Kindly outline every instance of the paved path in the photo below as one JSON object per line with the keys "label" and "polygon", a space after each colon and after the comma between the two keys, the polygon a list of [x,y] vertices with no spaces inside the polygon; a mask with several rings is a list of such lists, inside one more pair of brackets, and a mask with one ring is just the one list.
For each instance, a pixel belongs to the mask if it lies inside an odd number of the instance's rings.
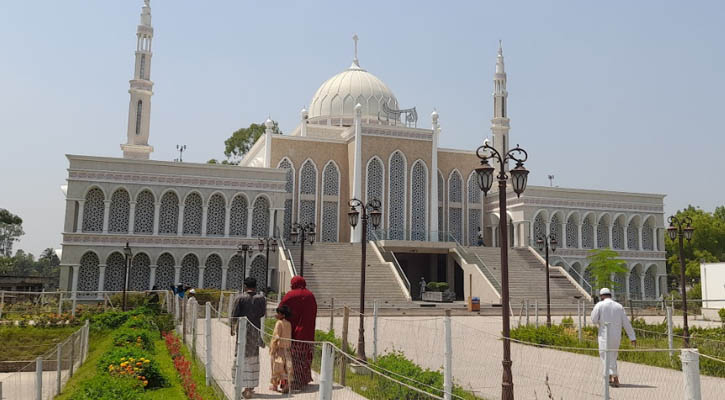
{"label": "paved path", "polygon": [[[229,399],[234,397],[234,386],[232,382],[232,366],[234,362],[234,348],[236,344],[236,336],[230,336],[230,327],[215,317],[212,321],[212,366],[214,378]],[[284,399],[288,398],[301,399],[318,399],[319,376],[313,372],[313,381],[304,392],[299,392],[288,394],[282,394],[268,389],[271,376],[270,361],[268,348],[260,349],[260,386],[256,389],[254,398],[267,399]],[[196,346],[196,353],[199,359],[205,362],[206,358],[206,349],[204,337],[205,325],[204,319],[199,319]],[[346,387],[335,385],[333,389],[333,399],[356,400],[364,398]],[[187,331],[187,346],[192,347],[192,335]]]}
{"label": "paved path", "polygon": [[[548,399],[546,381],[547,374],[554,399],[601,399],[603,390],[601,363],[598,357],[540,348],[512,343],[513,375],[516,399]],[[453,359],[453,375],[456,383],[488,399],[500,399],[502,345],[498,338],[501,327],[501,317],[452,317]],[[443,320],[439,317],[380,317],[378,324],[378,354],[398,350],[424,367],[432,369],[440,369],[443,363],[444,341]],[[681,399],[683,395],[683,377],[680,371],[619,361],[619,371],[623,385],[611,390],[611,399]],[[725,391],[725,379],[701,376],[702,399],[720,399]],[[373,328],[372,318],[365,318],[366,354],[370,357],[373,352],[372,340]],[[359,319],[350,317],[349,342],[357,344]],[[318,318],[317,328],[326,330],[329,326],[329,317]],[[337,317],[334,322],[335,330],[339,337],[343,318]]]}

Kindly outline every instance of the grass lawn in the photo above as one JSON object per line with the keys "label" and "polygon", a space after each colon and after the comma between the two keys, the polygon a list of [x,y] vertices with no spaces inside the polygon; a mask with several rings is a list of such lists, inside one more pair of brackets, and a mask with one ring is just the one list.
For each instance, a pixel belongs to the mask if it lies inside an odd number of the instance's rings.
{"label": "grass lawn", "polygon": [[80,328],[79,326],[46,328],[38,328],[30,326],[23,327],[15,326],[5,326],[0,328],[0,341],[3,345],[3,350],[0,354],[0,361],[31,361],[50,350]]}
{"label": "grass lawn", "polygon": [[59,400],[65,400],[70,398],[70,396],[78,390],[82,382],[94,376],[98,373],[96,367],[97,362],[101,356],[112,344],[111,332],[96,333],[91,331],[89,341],[89,347],[88,356],[85,363],[79,369],[75,371],[73,377],[68,381],[61,394],[54,399]]}

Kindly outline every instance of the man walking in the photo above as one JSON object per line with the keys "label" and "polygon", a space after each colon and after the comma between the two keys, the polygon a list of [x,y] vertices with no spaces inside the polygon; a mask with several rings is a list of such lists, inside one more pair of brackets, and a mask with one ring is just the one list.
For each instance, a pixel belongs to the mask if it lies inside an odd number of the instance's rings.
{"label": "man walking", "polygon": [[[264,347],[264,343],[260,334],[261,324],[261,318],[266,314],[266,299],[262,294],[256,292],[257,283],[255,278],[249,277],[244,280],[244,292],[238,295],[234,301],[232,314],[231,335],[235,336],[239,320],[243,323],[250,322],[247,326],[244,364],[242,365],[241,382],[244,389],[242,395],[245,399],[251,398],[254,393],[254,388],[259,385],[259,373],[260,369],[259,356],[259,348]],[[233,377],[236,373],[233,367]],[[235,346],[235,357],[237,356]]]}
{"label": "man walking", "polygon": [[[623,326],[632,344],[636,346],[636,340],[635,333],[622,305],[612,300],[612,295],[610,289],[603,287],[600,291],[600,296],[601,300],[595,305],[591,315],[591,321],[599,326],[598,343],[601,358],[605,369],[609,377],[609,384],[615,387],[619,387],[619,382],[617,370],[617,365],[618,349],[620,345],[622,332]],[[607,353],[603,350],[609,350],[609,363],[605,366],[605,355]],[[603,328],[608,324],[606,329]]]}

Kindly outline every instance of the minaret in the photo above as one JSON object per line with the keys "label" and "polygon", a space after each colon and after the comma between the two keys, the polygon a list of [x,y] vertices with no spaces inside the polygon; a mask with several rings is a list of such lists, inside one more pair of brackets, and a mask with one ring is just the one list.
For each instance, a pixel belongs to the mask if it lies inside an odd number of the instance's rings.
{"label": "minaret", "polygon": [[[493,147],[503,156],[509,149],[509,138],[508,138],[510,127],[507,115],[507,97],[508,93],[506,89],[506,83],[507,79],[504,67],[504,60],[502,50],[501,41],[499,41],[499,45],[496,65],[496,69],[494,77],[494,90],[493,94],[494,100],[494,110],[491,128],[493,136]],[[505,166],[506,170],[508,170],[508,165]]]}
{"label": "minaret", "polygon": [[151,101],[153,83],[150,79],[151,60],[152,54],[151,49],[153,34],[151,22],[150,0],[144,0],[144,4],[140,18],[140,23],[137,28],[137,46],[135,54],[135,65],[133,78],[130,82],[130,99],[128,119],[127,142],[121,145],[124,158],[137,159],[148,159],[154,148],[148,145]]}

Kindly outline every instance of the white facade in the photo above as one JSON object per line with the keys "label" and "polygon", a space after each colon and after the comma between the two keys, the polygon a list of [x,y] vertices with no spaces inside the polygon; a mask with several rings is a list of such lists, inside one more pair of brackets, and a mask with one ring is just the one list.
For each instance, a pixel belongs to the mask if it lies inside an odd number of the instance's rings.
{"label": "white facade", "polygon": [[708,319],[716,320],[720,319],[718,312],[721,308],[725,308],[725,263],[702,263],[700,266],[700,273],[702,292],[702,298],[703,302],[702,307],[703,316]]}

